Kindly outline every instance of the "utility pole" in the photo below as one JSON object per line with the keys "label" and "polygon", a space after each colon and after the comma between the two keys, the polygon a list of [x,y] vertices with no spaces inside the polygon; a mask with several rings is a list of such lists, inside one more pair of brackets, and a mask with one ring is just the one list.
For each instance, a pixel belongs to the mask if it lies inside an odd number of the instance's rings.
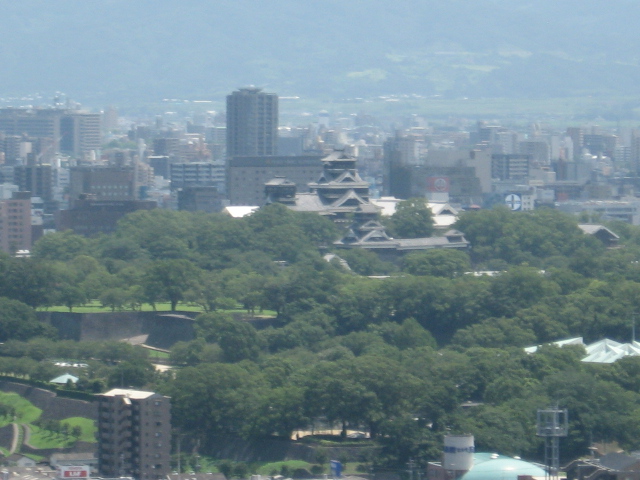
{"label": "utility pole", "polygon": [[413,474],[415,466],[415,463],[413,459],[411,458],[407,464],[409,476],[409,480],[413,480]]}

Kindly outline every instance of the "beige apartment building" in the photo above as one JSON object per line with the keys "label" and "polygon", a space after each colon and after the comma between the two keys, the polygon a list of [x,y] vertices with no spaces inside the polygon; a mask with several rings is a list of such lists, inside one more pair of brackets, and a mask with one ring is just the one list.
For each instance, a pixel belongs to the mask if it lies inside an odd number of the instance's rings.
{"label": "beige apartment building", "polygon": [[31,196],[30,192],[22,192],[14,192],[12,198],[8,199],[0,200],[0,248],[3,252],[14,254],[19,251],[30,250],[32,245],[31,208]]}

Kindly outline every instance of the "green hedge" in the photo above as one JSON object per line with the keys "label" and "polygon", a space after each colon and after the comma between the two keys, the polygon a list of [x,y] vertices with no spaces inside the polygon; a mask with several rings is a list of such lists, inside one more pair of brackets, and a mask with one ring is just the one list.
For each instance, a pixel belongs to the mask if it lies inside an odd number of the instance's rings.
{"label": "green hedge", "polygon": [[85,392],[74,390],[70,390],[58,387],[48,382],[36,380],[14,377],[5,375],[0,375],[0,380],[5,380],[13,383],[30,385],[33,386],[54,392],[57,396],[61,397],[70,398],[88,401],[95,401],[95,395]]}

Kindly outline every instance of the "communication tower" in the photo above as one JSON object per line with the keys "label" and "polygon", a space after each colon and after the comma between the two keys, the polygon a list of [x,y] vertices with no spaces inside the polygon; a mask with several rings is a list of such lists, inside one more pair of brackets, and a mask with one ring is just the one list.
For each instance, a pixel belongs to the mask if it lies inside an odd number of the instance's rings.
{"label": "communication tower", "polygon": [[537,436],[545,437],[545,464],[547,468],[546,478],[553,480],[557,480],[559,468],[559,438],[568,436],[568,413],[567,409],[559,409],[557,406],[546,409],[539,409],[537,412]]}

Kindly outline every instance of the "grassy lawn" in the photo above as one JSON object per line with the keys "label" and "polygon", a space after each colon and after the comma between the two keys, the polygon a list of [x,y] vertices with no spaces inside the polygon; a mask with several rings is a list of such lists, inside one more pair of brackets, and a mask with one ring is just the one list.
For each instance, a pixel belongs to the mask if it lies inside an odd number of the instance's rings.
{"label": "grassy lawn", "polygon": [[[22,424],[28,424],[31,431],[31,435],[29,442],[34,448],[54,448],[67,447],[71,446],[75,443],[76,439],[70,436],[64,436],[32,425],[41,416],[42,411],[27,400],[16,393],[10,393],[0,392],[0,404],[12,406],[16,412],[15,422]],[[90,419],[82,417],[71,417],[61,421],[72,427],[79,426],[82,430],[82,435],[78,440],[88,442],[96,442],[95,434],[96,428],[94,422]],[[13,417],[5,416],[0,418],[0,427],[5,426],[14,421]]]}
{"label": "grassy lawn", "polygon": [[151,359],[157,358],[168,359],[170,356],[170,354],[166,352],[159,351],[150,349],[145,349],[148,353],[148,358]]}
{"label": "grassy lawn", "polygon": [[[287,460],[289,461],[267,462],[231,462],[232,464],[241,463],[246,463],[250,474],[256,474],[268,476],[274,473],[280,474],[282,467],[285,466],[292,472],[296,469],[302,468],[310,471],[311,468],[314,464],[299,460]],[[217,459],[203,455],[199,457],[198,461],[201,467],[199,472],[207,472],[218,473],[219,471],[217,464],[224,460]],[[362,464],[359,462],[347,462],[343,467],[343,474],[350,475],[357,475],[361,474],[358,468]],[[190,472],[192,467],[188,463],[188,456],[184,455],[183,459],[182,468],[183,472]],[[322,465],[324,469],[323,473],[329,473],[331,468],[328,461]],[[174,454],[173,462],[174,468],[177,463],[177,459]]]}
{"label": "grassy lawn", "polygon": [[[108,313],[112,311],[109,307],[103,307],[98,301],[92,301],[82,306],[77,306],[73,308],[73,313]],[[181,311],[203,313],[202,307],[192,304],[179,303],[177,307],[177,311]],[[70,310],[65,306],[60,305],[37,309],[40,311],[61,312],[67,312]],[[162,312],[171,312],[171,304],[167,302],[165,303],[157,303],[155,311]],[[261,312],[256,312],[255,317],[275,317],[277,312],[270,310],[264,310]],[[237,308],[228,310],[219,310],[226,313],[239,313],[245,314],[249,313],[245,309]],[[151,304],[142,304],[139,311],[149,312],[154,310]],[[131,312],[131,309],[126,309],[122,312]]]}
{"label": "grassy lawn", "polygon": [[312,464],[301,460],[290,460],[286,461],[283,461],[267,463],[259,467],[254,472],[261,475],[271,475],[275,471],[278,475],[280,472],[282,467],[286,465],[291,471],[300,468],[309,469]]}
{"label": "grassy lawn", "polygon": [[29,442],[34,448],[41,449],[67,447],[71,446],[75,443],[75,439],[70,436],[65,437],[65,436],[31,425],[31,434]]}
{"label": "grassy lawn", "polygon": [[[111,309],[107,307],[103,307],[98,301],[93,301],[81,306],[77,306],[73,308],[73,313],[94,313],[111,312]],[[180,311],[198,312],[202,312],[202,308],[199,306],[191,304],[185,304],[179,303],[176,309]],[[40,309],[44,311],[59,312],[67,312],[70,310],[65,306],[60,305],[54,306]],[[167,312],[171,310],[171,306],[169,302],[164,303],[156,303],[156,311],[163,312]],[[143,311],[154,311],[154,310],[151,304],[142,304],[140,310]],[[132,310],[126,309],[122,311],[130,311]]]}
{"label": "grassy lawn", "polygon": [[66,423],[71,427],[79,426],[82,430],[82,434],[79,439],[80,441],[94,443],[97,441],[95,435],[97,428],[93,420],[83,417],[72,417],[62,420],[62,423]]}
{"label": "grassy lawn", "polygon": [[[0,404],[12,406],[16,412],[16,421],[19,423],[32,423],[40,417],[42,410],[36,407],[27,400],[16,393],[10,393],[0,392]],[[14,419],[7,417],[0,417],[0,427],[4,426],[12,422]]]}
{"label": "grassy lawn", "polygon": [[[314,464],[299,460],[290,460],[288,461],[284,461],[268,463],[261,466],[257,466],[254,464],[250,464],[250,471],[260,475],[271,475],[275,470],[279,475],[283,465],[287,465],[291,473],[296,469],[303,468],[310,471],[311,468]],[[361,462],[348,462],[343,465],[342,475],[359,475],[362,473],[357,469]],[[330,466],[329,462],[322,465],[324,468],[323,473],[330,473]],[[321,477],[321,473],[320,475],[315,475],[315,477]]]}

